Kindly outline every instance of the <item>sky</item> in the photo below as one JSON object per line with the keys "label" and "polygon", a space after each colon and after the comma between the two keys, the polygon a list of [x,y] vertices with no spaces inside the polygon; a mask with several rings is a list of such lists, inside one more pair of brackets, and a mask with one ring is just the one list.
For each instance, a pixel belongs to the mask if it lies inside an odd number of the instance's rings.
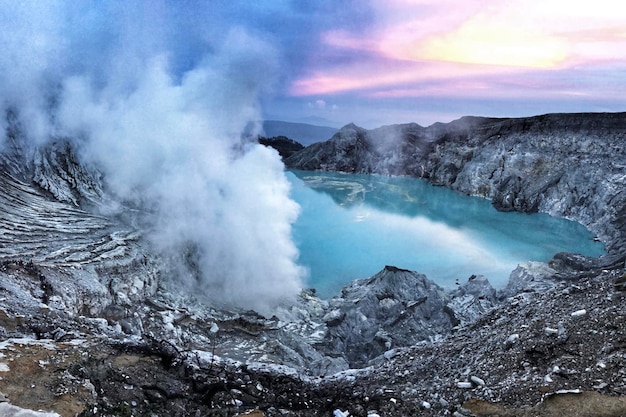
{"label": "sky", "polygon": [[626,9],[616,0],[579,1],[573,0],[412,0],[347,1],[260,1],[253,7],[224,6],[225,20],[249,27],[272,40],[283,57],[283,73],[273,95],[263,100],[265,117],[294,121],[325,119],[341,125],[352,121],[367,128],[392,123],[413,122],[428,125],[437,121],[449,121],[465,115],[508,117],[525,116],[556,112],[610,112],[626,110]]}
{"label": "sky", "polygon": [[[423,125],[449,121],[465,115],[512,117],[558,112],[608,112],[626,110],[626,9],[616,0],[579,1],[575,0],[326,0],[307,1],[291,0],[196,0],[96,1],[66,2],[51,0],[43,5],[30,1],[33,10],[20,12],[36,22],[39,13],[67,22],[62,28],[49,21],[35,29],[40,32],[55,26],[55,38],[33,36],[22,28],[12,28],[13,17],[4,31],[23,32],[23,41],[36,48],[70,48],[89,52],[58,63],[59,67],[73,67],[77,72],[87,67],[93,72],[129,71],[135,62],[165,52],[170,70],[180,76],[219,49],[231,30],[239,30],[257,41],[270,45],[279,61],[272,73],[262,73],[266,89],[260,98],[263,118],[340,126],[351,122],[370,128],[392,123],[415,122]],[[126,55],[112,58],[111,39],[128,44]],[[52,54],[48,51],[35,59],[40,61]]]}

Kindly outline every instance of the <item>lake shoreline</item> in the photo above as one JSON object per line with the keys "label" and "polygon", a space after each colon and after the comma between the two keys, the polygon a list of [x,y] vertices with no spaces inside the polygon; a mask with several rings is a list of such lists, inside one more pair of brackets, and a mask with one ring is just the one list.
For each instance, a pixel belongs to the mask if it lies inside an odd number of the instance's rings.
{"label": "lake shoreline", "polygon": [[497,290],[504,288],[512,271],[522,262],[531,261],[548,262],[557,252],[573,252],[595,257],[605,254],[602,244],[593,240],[593,235],[580,224],[543,214],[504,213],[496,210],[484,199],[463,195],[455,191],[433,186],[423,180],[414,178],[379,177],[363,174],[332,173],[291,170],[286,173],[292,185],[292,197],[302,206],[300,215],[293,227],[294,237],[300,249],[300,262],[312,272],[308,286],[316,288],[319,296],[326,298],[338,295],[342,287],[353,280],[372,276],[386,264],[390,264],[424,273],[435,282],[445,288],[452,289],[472,275],[486,275]]}

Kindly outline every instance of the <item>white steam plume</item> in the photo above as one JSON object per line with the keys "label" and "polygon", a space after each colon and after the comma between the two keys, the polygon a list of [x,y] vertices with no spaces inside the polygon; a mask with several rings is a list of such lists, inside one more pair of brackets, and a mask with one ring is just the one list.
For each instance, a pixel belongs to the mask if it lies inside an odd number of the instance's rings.
{"label": "white steam plume", "polygon": [[[277,72],[277,54],[270,45],[240,29],[230,29],[197,64],[179,73],[170,70],[170,54],[165,34],[149,33],[148,50],[135,55],[146,36],[134,36],[143,31],[133,23],[130,37],[126,28],[109,27],[98,39],[106,59],[100,57],[93,63],[80,62],[78,55],[94,57],[93,43],[74,38],[62,28],[71,26],[71,14],[62,6],[52,14],[63,23],[56,26],[46,20],[44,12],[35,17],[50,26],[40,37],[62,46],[51,52],[44,47],[50,56],[37,68],[30,68],[25,61],[21,73],[29,75],[7,94],[3,89],[3,106],[15,106],[24,126],[34,121],[41,127],[27,133],[38,141],[51,133],[84,138],[81,144],[82,156],[101,166],[109,187],[122,199],[140,201],[155,215],[149,240],[165,255],[182,250],[189,250],[197,270],[193,279],[182,273],[177,278],[184,285],[212,300],[267,312],[280,301],[294,297],[302,287],[303,269],[297,265],[297,250],[291,238],[291,225],[298,215],[298,206],[289,197],[289,187],[278,154],[257,144],[241,143],[241,134],[250,122],[260,119],[258,100],[271,81],[268,76]],[[0,62],[3,83],[19,77],[6,62]],[[5,46],[15,51],[22,47],[7,35],[1,35]],[[127,34],[111,38],[124,40],[110,45],[104,41],[112,33]],[[14,100],[21,88],[29,89],[28,99]],[[44,106],[50,93],[55,97],[54,107]],[[132,12],[126,11],[126,23],[132,20]],[[66,63],[52,70],[48,67],[60,62]],[[78,34],[91,33],[84,28]],[[113,61],[129,58],[123,63]]]}

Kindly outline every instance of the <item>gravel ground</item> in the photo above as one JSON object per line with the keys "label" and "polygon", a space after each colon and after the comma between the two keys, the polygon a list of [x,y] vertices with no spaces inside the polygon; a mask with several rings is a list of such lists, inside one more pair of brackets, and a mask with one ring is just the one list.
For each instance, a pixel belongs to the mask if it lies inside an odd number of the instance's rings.
{"label": "gravel ground", "polygon": [[[265,415],[324,416],[377,414],[381,416],[447,415],[506,416],[626,416],[626,295],[619,283],[626,273],[623,267],[611,270],[586,271],[583,278],[574,274],[550,290],[517,294],[472,324],[457,328],[446,338],[388,352],[379,359],[378,364],[363,369],[346,371],[326,378],[305,377],[278,366],[248,366],[240,362],[219,360],[207,352],[179,351],[165,340],[142,338],[110,338],[77,318],[64,324],[68,338],[51,339],[13,338],[8,334],[1,346],[2,375],[0,389],[12,404],[35,410],[53,410],[63,416],[208,416]],[[1,324],[16,335],[29,323],[22,318],[3,317]]]}

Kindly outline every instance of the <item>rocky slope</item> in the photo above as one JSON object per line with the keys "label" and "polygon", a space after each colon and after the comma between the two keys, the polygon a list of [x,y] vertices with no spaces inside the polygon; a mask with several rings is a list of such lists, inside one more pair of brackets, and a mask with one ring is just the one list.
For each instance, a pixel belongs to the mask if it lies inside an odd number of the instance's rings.
{"label": "rocky slope", "polygon": [[388,126],[368,131],[353,125],[347,125],[326,142],[314,144],[288,158],[285,163],[288,167],[309,170],[323,170],[391,175],[407,175],[426,179],[434,184],[448,187],[464,193],[490,198],[498,209],[528,212],[540,211],[575,220],[585,224],[605,242],[611,252],[623,252],[626,247],[626,135],[626,113],[612,114],[555,114],[528,118],[510,119],[499,119],[468,117],[446,124],[436,124],[426,128],[415,124]]}
{"label": "rocky slope", "polygon": [[[497,307],[475,308],[479,318],[463,322],[457,319],[416,315],[399,326],[427,326],[432,336],[438,326],[451,327],[452,333],[411,342],[409,347],[393,347],[394,340],[367,334],[370,327],[395,328],[377,309],[387,309],[393,301],[402,302],[405,287],[426,285],[421,275],[387,267],[374,279],[347,287],[347,298],[326,302],[307,296],[289,311],[310,314],[305,320],[264,319],[245,314],[217,317],[216,312],[202,315],[193,305],[176,306],[162,297],[140,307],[127,320],[136,320],[138,331],[125,324],[124,313],[133,307],[106,313],[104,317],[68,316],[59,310],[41,305],[29,318],[9,312],[0,318],[5,333],[0,347],[1,390],[14,404],[32,409],[52,410],[62,416],[180,416],[197,415],[234,416],[238,415],[295,416],[368,415],[391,416],[433,415],[586,416],[622,416],[626,411],[626,343],[624,306],[624,268],[578,271],[564,268],[557,262],[547,267],[560,272],[561,281],[554,280],[540,292],[529,291],[504,299]],[[293,361],[303,345],[293,342],[307,325],[315,328],[310,337],[337,343],[348,333],[352,338],[346,351],[361,352],[364,345],[391,342],[391,347],[364,368],[335,372],[343,367],[337,361],[326,375],[315,376]],[[494,294],[476,277],[454,296],[433,297],[444,302],[475,305],[492,302]],[[28,282],[32,265],[5,264],[6,275]],[[365,304],[378,304],[377,308],[350,310],[357,294],[365,295]],[[345,328],[330,334],[324,326]],[[372,316],[373,320],[353,320],[362,315]],[[286,347],[287,333],[292,337],[291,349]],[[381,284],[382,276],[397,285]],[[412,307],[426,309],[426,300]],[[334,313],[337,309],[346,313],[342,318]],[[484,296],[466,298],[473,292]],[[7,288],[6,276],[1,288]],[[346,331],[350,327],[363,332]]]}
{"label": "rocky slope", "polygon": [[[559,253],[549,264],[533,263],[518,266],[506,288],[497,293],[484,277],[474,276],[453,291],[445,291],[419,273],[388,266],[370,279],[355,281],[332,300],[317,299],[312,291],[304,291],[297,303],[279,308],[271,318],[248,311],[222,310],[171,290],[166,261],[154,255],[133,215],[109,211],[110,198],[97,170],[80,164],[72,142],[61,140],[38,147],[27,147],[16,126],[8,130],[0,157],[0,398],[0,411],[8,415],[57,416],[173,416],[298,415],[302,416],[377,415],[470,415],[532,415],[595,415],[570,409],[581,401],[615,409],[612,415],[624,415],[626,381],[623,301],[626,288],[626,269],[620,251],[619,216],[603,202],[585,202],[579,213],[600,214],[612,220],[605,228],[613,252],[600,260]],[[409,139],[403,151],[430,160],[438,142],[452,154],[452,143],[445,145],[441,135],[456,126],[465,133],[501,120],[469,119],[455,124],[421,128],[417,125],[383,128],[379,132],[404,132]],[[370,132],[346,126],[363,162],[359,169],[366,170],[371,153]],[[587,187],[614,194],[613,202],[621,201],[616,176]],[[401,167],[414,162],[388,143],[388,153]],[[619,172],[619,161],[606,156],[604,173]],[[600,181],[599,171],[580,180]],[[562,390],[579,389],[581,394],[557,394]],[[448,137],[464,138],[461,132]],[[342,162],[351,156],[346,149]]]}

